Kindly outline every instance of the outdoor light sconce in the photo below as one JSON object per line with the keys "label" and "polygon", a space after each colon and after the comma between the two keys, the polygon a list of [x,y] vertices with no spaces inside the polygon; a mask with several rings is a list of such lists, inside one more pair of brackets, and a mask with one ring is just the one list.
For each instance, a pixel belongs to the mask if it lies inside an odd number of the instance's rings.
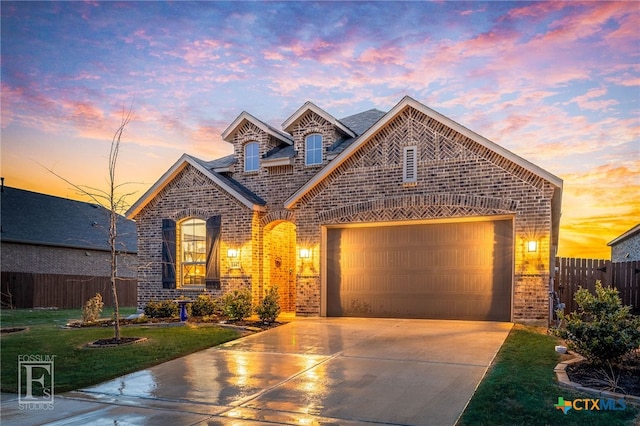
{"label": "outdoor light sconce", "polygon": [[527,244],[527,251],[531,253],[532,252],[537,252],[538,248],[538,244],[537,241],[527,241],[526,246]]}
{"label": "outdoor light sconce", "polygon": [[240,269],[240,263],[238,257],[238,250],[236,249],[229,248],[227,251],[227,256],[230,260],[230,268],[233,269]]}
{"label": "outdoor light sconce", "polygon": [[309,259],[311,256],[311,250],[306,248],[301,248],[299,254],[301,259]]}

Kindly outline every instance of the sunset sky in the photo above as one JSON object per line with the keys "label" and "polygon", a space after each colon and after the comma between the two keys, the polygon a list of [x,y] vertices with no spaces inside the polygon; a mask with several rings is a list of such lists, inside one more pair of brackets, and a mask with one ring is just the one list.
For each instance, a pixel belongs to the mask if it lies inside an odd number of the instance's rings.
{"label": "sunset sky", "polygon": [[133,106],[134,118],[124,132],[118,169],[118,182],[132,182],[125,190],[137,192],[128,202],[133,203],[185,152],[207,161],[233,152],[221,138],[221,133],[244,110],[277,128],[307,100],[339,118],[373,108],[388,111],[406,94],[565,180],[560,237],[560,256],[610,258],[608,242],[640,222],[640,2],[267,2],[1,2],[1,172],[7,186],[85,200],[48,169],[77,184],[106,189],[109,146],[124,107]]}

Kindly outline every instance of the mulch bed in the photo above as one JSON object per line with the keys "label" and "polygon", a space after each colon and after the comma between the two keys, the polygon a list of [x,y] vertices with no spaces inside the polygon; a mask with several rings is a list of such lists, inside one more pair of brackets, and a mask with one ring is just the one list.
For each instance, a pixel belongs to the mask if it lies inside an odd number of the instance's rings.
{"label": "mulch bed", "polygon": [[12,327],[10,328],[4,328],[0,329],[0,334],[6,334],[15,333],[27,330],[29,328],[25,327]]}
{"label": "mulch bed", "polygon": [[122,346],[137,343],[143,342],[147,340],[147,338],[129,337],[121,337],[119,341],[114,338],[104,339],[100,339],[88,344],[87,343],[87,347],[93,348],[110,347]]}
{"label": "mulch bed", "polygon": [[625,359],[622,365],[613,368],[613,372],[618,382],[614,383],[607,377],[606,370],[610,376],[611,374],[608,368],[596,367],[586,362],[575,363],[569,366],[566,371],[571,381],[575,382],[587,387],[640,397],[640,356],[635,356]]}

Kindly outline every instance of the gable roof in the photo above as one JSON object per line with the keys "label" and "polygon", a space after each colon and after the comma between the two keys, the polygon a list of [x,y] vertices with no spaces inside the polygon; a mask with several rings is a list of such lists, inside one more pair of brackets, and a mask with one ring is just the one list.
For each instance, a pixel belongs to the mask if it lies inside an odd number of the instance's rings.
{"label": "gable roof", "polygon": [[187,154],[183,154],[177,162],[150,188],[145,193],[141,198],[136,201],[126,213],[126,218],[132,218],[143,209],[145,205],[149,202],[163,189],[169,184],[176,175],[189,165],[195,168],[248,208],[259,211],[263,211],[266,202],[236,181],[224,175],[213,171],[219,166],[223,166],[229,163],[229,156],[216,160],[208,162],[201,160]]}
{"label": "gable roof", "polygon": [[617,244],[640,233],[640,223],[639,223],[613,240],[606,245],[611,246],[612,246]]}
{"label": "gable roof", "polygon": [[284,202],[284,207],[290,209],[306,194],[334,171],[356,151],[373,137],[376,133],[407,108],[412,108],[449,127],[459,133],[471,139],[477,143],[499,154],[534,174],[546,180],[558,188],[562,190],[563,180],[556,176],[476,133],[408,96],[405,96],[401,101],[357,138],[311,179]]}
{"label": "gable roof", "polygon": [[[95,204],[73,200],[5,186],[2,188],[0,221],[1,225],[0,239],[4,242],[10,242],[72,248],[111,251],[108,239],[109,219],[110,211],[102,206]],[[132,253],[137,253],[137,236],[135,223],[119,215],[117,223],[118,237],[116,242],[118,251]]]}
{"label": "gable roof", "polygon": [[244,110],[228,127],[222,134],[222,139],[228,142],[233,142],[233,136],[238,129],[246,122],[250,122],[266,133],[287,144],[292,145],[293,141],[292,136],[277,129],[258,119]]}
{"label": "gable roof", "polygon": [[357,136],[355,132],[340,121],[327,112],[323,110],[308,100],[303,106],[302,106],[282,124],[282,128],[287,132],[290,132],[295,123],[309,111],[311,111],[318,115],[330,123],[335,127],[339,129],[345,134],[351,137]]}

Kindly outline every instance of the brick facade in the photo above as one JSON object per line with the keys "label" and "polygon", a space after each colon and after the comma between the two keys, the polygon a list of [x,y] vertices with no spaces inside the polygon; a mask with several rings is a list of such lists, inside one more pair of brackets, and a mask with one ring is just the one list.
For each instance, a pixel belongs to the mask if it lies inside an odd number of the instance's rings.
{"label": "brick facade", "polygon": [[[557,235],[553,204],[559,190],[553,183],[513,160],[415,108],[406,107],[392,116],[356,150],[293,202],[286,205],[291,196],[330,164],[326,153],[320,166],[305,166],[304,151],[305,136],[314,133],[322,134],[325,150],[345,136],[342,131],[310,109],[288,127],[296,153],[287,166],[262,167],[256,172],[244,173],[244,144],[258,141],[261,155],[268,153],[278,143],[272,136],[247,122],[234,129],[232,140],[236,160],[228,175],[266,202],[263,211],[252,211],[197,170],[188,166],[149,199],[134,217],[138,225],[139,290],[138,295],[140,308],[150,300],[196,294],[188,290],[162,288],[160,270],[161,232],[160,225],[163,218],[179,220],[189,217],[205,218],[217,214],[222,215],[222,290],[208,292],[216,295],[237,287],[251,287],[256,303],[270,285],[278,285],[285,310],[295,311],[298,315],[321,315],[322,279],[321,258],[323,226],[350,223],[387,222],[474,217],[513,217],[515,238],[514,257],[513,321],[546,321],[549,310],[548,288]],[[403,148],[407,146],[417,146],[417,183],[403,183]],[[231,269],[225,254],[228,247],[239,248],[241,269]],[[311,259],[300,259],[296,253],[302,247],[311,249]],[[525,249],[526,241],[537,240],[539,247],[534,254]]]}
{"label": "brick facade", "polygon": [[[111,256],[109,252],[102,250],[82,249],[18,243],[2,242],[1,257],[2,270],[8,272],[16,272],[58,275],[81,275],[103,277],[110,277],[110,262]],[[135,278],[137,271],[137,262],[135,254],[123,254],[118,257],[118,269],[117,276],[125,278]]]}

